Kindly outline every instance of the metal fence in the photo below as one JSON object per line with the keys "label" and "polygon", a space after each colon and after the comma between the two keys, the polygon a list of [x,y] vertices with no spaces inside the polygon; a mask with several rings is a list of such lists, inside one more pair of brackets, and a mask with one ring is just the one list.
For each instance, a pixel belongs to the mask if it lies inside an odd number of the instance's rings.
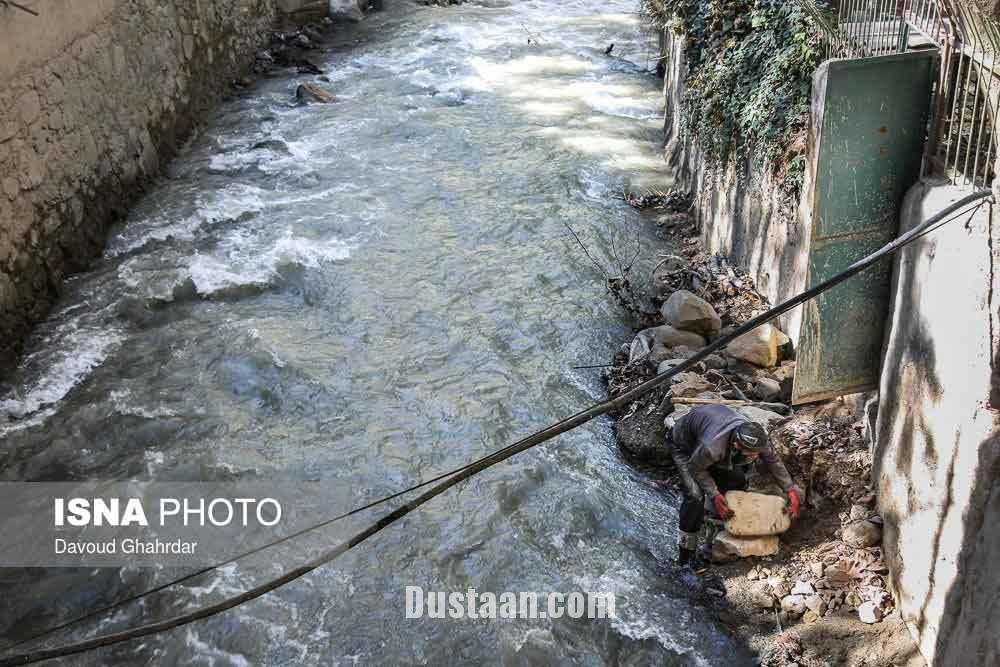
{"label": "metal fence", "polygon": [[799,0],[820,26],[829,58],[863,58],[928,48],[939,48],[941,56],[924,173],[944,176],[956,183],[989,187],[996,175],[998,133],[995,128],[1000,120],[1000,25],[971,0],[841,0],[821,8],[812,0]]}

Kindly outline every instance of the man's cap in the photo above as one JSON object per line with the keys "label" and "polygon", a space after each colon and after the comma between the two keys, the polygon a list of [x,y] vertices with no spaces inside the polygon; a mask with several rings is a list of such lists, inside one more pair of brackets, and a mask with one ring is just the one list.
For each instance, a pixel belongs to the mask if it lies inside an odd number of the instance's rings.
{"label": "man's cap", "polygon": [[769,441],[767,433],[762,426],[752,421],[748,421],[741,424],[734,429],[732,435],[733,441],[737,443],[743,448],[750,451],[758,452],[763,451],[769,448]]}

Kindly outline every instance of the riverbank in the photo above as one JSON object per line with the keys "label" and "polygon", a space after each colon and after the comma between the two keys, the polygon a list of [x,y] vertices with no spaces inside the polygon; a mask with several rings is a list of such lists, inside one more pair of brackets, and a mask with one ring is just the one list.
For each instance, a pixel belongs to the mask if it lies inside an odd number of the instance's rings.
{"label": "riverbank", "polygon": [[[781,536],[779,551],[772,556],[736,558],[715,550],[716,563],[698,571],[692,597],[714,612],[735,638],[744,640],[767,667],[839,665],[904,665],[914,667],[925,665],[887,590],[881,545],[881,519],[875,514],[875,497],[870,480],[872,463],[870,441],[874,417],[866,418],[866,405],[872,395],[856,395],[793,409],[789,404],[795,365],[794,351],[787,338],[776,329],[705,359],[694,371],[673,377],[671,388],[654,392],[614,415],[616,440],[623,455],[647,475],[647,482],[679,498],[680,485],[664,445],[664,417],[683,414],[698,402],[726,402],[769,430],[774,446],[805,493],[803,517]],[[755,288],[753,280],[720,255],[710,256],[701,251],[699,233],[687,207],[690,197],[655,198],[654,202],[679,202],[651,212],[680,252],[662,256],[648,282],[649,301],[661,311],[643,314],[641,319],[651,326],[615,353],[613,366],[602,375],[612,398],[697,351],[665,329],[669,319],[678,334],[704,336],[707,341],[767,310],[769,303]],[[751,483],[751,490],[781,494],[765,472],[758,471]]]}

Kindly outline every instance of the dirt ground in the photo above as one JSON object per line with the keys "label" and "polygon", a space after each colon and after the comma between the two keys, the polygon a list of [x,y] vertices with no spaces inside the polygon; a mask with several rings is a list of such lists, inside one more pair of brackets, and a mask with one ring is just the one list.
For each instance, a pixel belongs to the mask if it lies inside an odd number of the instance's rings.
{"label": "dirt ground", "polygon": [[[764,377],[781,384],[781,394],[756,412],[767,425],[774,445],[804,493],[803,514],[781,538],[778,554],[710,565],[695,572],[692,597],[715,612],[723,625],[757,652],[762,666],[922,667],[925,663],[893,604],[880,547],[881,519],[875,515],[875,498],[870,484],[871,454],[868,435],[873,417],[866,409],[873,395],[857,395],[791,409],[788,405],[795,352],[790,345],[781,351],[779,366],[759,369],[721,354],[696,367],[693,390],[702,399],[745,400],[752,405]],[[709,257],[700,251],[697,233],[686,212],[676,206],[687,199],[669,195],[634,199],[633,205],[648,212],[672,244],[682,249],[680,255],[665,255],[649,281],[649,301],[658,306],[674,289],[687,289],[712,304],[725,327],[738,325],[771,307],[755,290],[752,280],[721,257]],[[649,482],[669,494],[680,494],[675,472],[664,445],[664,416],[691,408],[673,395],[687,386],[677,384],[650,393],[615,416],[617,441],[624,457],[648,475]],[[657,374],[657,369],[627,344],[615,353],[613,366],[603,374],[612,397]],[[781,494],[763,471],[754,475],[750,489]],[[657,313],[643,312],[636,319],[651,327],[664,322]],[[678,348],[677,357],[691,356],[694,352]]]}

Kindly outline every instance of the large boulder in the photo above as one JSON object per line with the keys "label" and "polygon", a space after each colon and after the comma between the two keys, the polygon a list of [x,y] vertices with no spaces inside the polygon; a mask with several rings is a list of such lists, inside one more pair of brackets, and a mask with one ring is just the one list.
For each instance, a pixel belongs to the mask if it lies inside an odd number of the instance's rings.
{"label": "large boulder", "polygon": [[750,537],[738,537],[731,534],[727,531],[720,531],[716,536],[713,542],[711,555],[714,562],[725,562],[744,557],[759,557],[773,555],[778,552],[779,544],[777,536]]}
{"label": "large boulder", "polygon": [[791,524],[789,515],[784,511],[785,499],[775,496],[751,492],[732,491],[725,493],[726,501],[735,515],[725,522],[725,530],[736,537],[755,537],[781,534],[788,530]]}
{"label": "large boulder", "polygon": [[679,290],[672,293],[660,309],[666,323],[679,330],[693,332],[709,336],[717,334],[721,331],[721,320],[712,305],[689,291]]}
{"label": "large boulder", "polygon": [[733,341],[726,348],[727,353],[734,358],[762,367],[774,367],[778,362],[778,344],[777,329],[769,324],[764,324],[744,334]]}

